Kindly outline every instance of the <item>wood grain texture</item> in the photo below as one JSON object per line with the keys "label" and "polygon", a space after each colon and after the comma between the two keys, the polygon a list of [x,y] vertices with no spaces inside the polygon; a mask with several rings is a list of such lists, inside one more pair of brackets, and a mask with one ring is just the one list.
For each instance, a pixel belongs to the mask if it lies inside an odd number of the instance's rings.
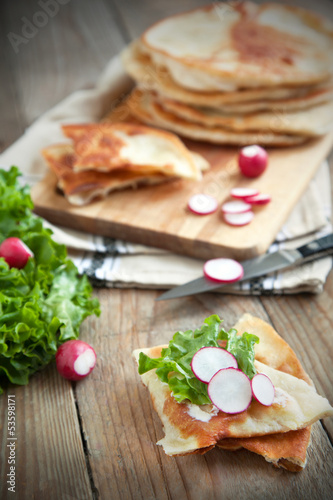
{"label": "wood grain texture", "polygon": [[[36,213],[44,217],[53,223],[97,234],[154,246],[202,259],[225,256],[240,260],[248,259],[264,253],[273,241],[293,208],[305,190],[316,171],[331,149],[333,142],[333,133],[299,147],[272,149],[269,153],[269,166],[262,176],[256,179],[245,179],[240,172],[237,163],[238,149],[191,143],[191,149],[202,154],[209,161],[211,168],[204,175],[202,180],[197,182],[177,181],[159,185],[125,190],[112,193],[104,199],[79,207],[71,205],[57,190],[55,176],[51,174],[33,188],[32,193]],[[194,193],[210,194],[218,200],[219,206],[226,201],[231,200],[230,193],[231,187],[253,187],[261,192],[270,194],[272,201],[267,205],[253,208],[255,215],[250,225],[235,228],[224,222],[220,209],[208,216],[198,216],[187,210],[187,202]]]}
{"label": "wood grain texture", "polygon": [[[331,331],[331,325],[332,317],[331,313],[332,301],[332,276],[330,275],[323,294],[313,297],[306,296],[290,297],[279,297],[274,299],[266,297],[262,299],[271,320],[276,328],[285,334],[292,348],[297,351],[303,365],[315,384],[318,392],[333,402],[333,375],[332,364],[333,342]],[[325,424],[332,440],[333,436],[333,420],[328,418]]]}
{"label": "wood grain texture", "polygon": [[[23,500],[45,498],[57,500],[61,498],[68,499],[79,498],[83,500],[88,500],[92,498],[90,485],[72,388],[70,383],[61,378],[54,365],[32,377],[28,386],[18,386],[8,388],[1,397],[0,404],[1,440],[0,481],[0,499],[15,498]],[[7,446],[11,441],[7,431],[7,394],[15,395],[16,428],[15,433],[16,440],[15,457],[15,493],[8,491],[7,476],[10,464],[8,464],[10,450]]]}

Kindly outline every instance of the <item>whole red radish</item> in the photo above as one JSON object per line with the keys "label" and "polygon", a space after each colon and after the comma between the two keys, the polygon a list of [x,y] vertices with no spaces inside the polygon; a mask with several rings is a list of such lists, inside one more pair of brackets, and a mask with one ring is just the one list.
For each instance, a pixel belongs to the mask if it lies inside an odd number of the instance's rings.
{"label": "whole red radish", "polygon": [[56,354],[56,364],[58,372],[65,378],[69,380],[76,381],[80,380],[90,374],[95,366],[97,357],[93,348],[85,342],[80,340],[69,340],[59,347]]}
{"label": "whole red radish", "polygon": [[29,258],[34,256],[32,252],[22,240],[16,237],[9,237],[1,243],[0,248],[0,257],[4,258],[4,259],[11,268],[13,267],[19,269],[24,268],[27,263]]}
{"label": "whole red radish", "polygon": [[252,146],[247,146],[241,149],[238,158],[238,164],[241,171],[244,176],[252,178],[260,176],[266,169],[268,164],[268,155],[265,149],[264,149],[258,145],[250,145]]}

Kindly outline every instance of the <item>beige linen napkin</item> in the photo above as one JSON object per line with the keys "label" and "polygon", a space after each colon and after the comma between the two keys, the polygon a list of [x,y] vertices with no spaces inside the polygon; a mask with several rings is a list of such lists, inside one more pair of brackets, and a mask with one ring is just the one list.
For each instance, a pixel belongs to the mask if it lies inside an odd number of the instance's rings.
{"label": "beige linen napkin", "polygon": [[[67,245],[69,253],[81,273],[86,273],[93,281],[96,286],[116,287],[167,288],[178,285],[201,276],[203,261],[173,254],[159,249],[92,235],[53,226],[46,222],[53,230],[55,240]],[[0,155],[0,163],[5,169],[13,164],[18,166],[23,174],[21,181],[31,185],[39,181],[48,171],[39,151],[46,146],[63,140],[60,124],[66,123],[98,121],[114,106],[119,102],[132,86],[130,78],[125,74],[119,56],[111,60],[93,89],[81,90],[73,93],[34,122],[16,142]],[[328,166],[325,162],[320,169],[277,237],[269,252],[282,248],[294,248],[318,236],[331,232],[330,217],[331,213],[330,182]],[[329,256],[318,261],[301,266],[292,271],[276,273],[272,276],[262,278],[224,288],[224,292],[252,294],[269,293],[295,293],[300,291],[321,292],[333,260]]]}

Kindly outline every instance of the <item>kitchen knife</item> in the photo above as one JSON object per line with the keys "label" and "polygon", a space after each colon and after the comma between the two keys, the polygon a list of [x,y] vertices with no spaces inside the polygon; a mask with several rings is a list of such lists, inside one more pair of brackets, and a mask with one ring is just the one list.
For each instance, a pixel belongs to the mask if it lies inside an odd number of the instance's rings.
{"label": "kitchen knife", "polygon": [[[265,275],[275,271],[305,263],[333,253],[333,233],[328,235],[314,240],[295,249],[289,250],[281,250],[252,259],[241,262],[244,270],[244,275],[238,282]],[[158,301],[182,297],[215,290],[231,283],[223,283],[211,280],[203,276],[185,284],[171,289],[164,293],[156,299]]]}

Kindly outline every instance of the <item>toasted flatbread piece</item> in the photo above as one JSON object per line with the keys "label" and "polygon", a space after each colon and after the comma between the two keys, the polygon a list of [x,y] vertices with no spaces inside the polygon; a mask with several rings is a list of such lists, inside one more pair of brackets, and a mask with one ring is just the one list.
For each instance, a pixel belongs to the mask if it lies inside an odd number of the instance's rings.
{"label": "toasted flatbread piece", "polygon": [[332,59],[333,28],[329,22],[306,10],[276,3],[268,3],[259,5],[247,1],[207,6],[188,12],[172,16],[156,23],[142,35],[141,40],[145,50],[155,63],[166,67],[175,81],[181,86],[192,89],[209,91],[220,90],[232,90],[242,87],[261,87],[281,85],[306,85],[325,81],[330,75]]}
{"label": "toasted flatbread piece", "polygon": [[167,175],[197,180],[201,180],[201,172],[188,150],[178,137],[171,133],[138,124],[124,123],[104,123],[66,125],[62,127],[65,136],[73,140],[76,155],[73,166],[73,170],[79,172],[93,168],[102,172],[109,172],[114,169],[125,168],[140,171],[144,174],[148,168],[149,173],[153,171]]}
{"label": "toasted flatbread piece", "polygon": [[[153,370],[142,375],[141,379],[148,388],[155,408],[160,417],[164,427],[165,436],[159,443],[168,455],[181,455],[191,453],[204,453],[216,445],[229,449],[243,447],[262,455],[268,461],[275,465],[294,470],[304,467],[306,459],[306,449],[309,443],[310,431],[308,426],[320,418],[333,415],[333,409],[325,398],[318,395],[292,350],[280,336],[266,322],[245,314],[238,323],[240,327],[239,334],[244,330],[257,335],[261,339],[256,348],[256,366],[258,371],[268,374],[275,386],[275,399],[272,406],[266,408],[254,400],[247,411],[234,415],[228,415],[215,409],[212,405],[199,406],[191,404],[179,403],[173,398],[168,386],[160,381]],[[158,357],[161,350],[161,346],[149,349],[137,349],[133,354],[137,360],[141,351],[153,357]],[[264,360],[271,365],[262,363],[258,359]]]}
{"label": "toasted flatbread piece", "polygon": [[283,468],[293,472],[299,472],[306,466],[306,454],[311,438],[311,425],[303,429],[292,431],[253,438],[248,438],[234,439],[230,438],[224,439],[217,443],[217,447],[227,450],[235,451],[244,448],[251,452],[255,453],[264,457],[267,462],[271,463],[276,467]]}
{"label": "toasted flatbread piece", "polygon": [[309,385],[313,385],[312,381],[303,368],[295,353],[291,348],[274,329],[273,327],[266,322],[249,314],[243,314],[234,326],[240,336],[245,332],[251,333],[257,335],[260,339],[259,343],[255,345],[255,359],[277,370],[287,373],[307,382]]}
{"label": "toasted flatbread piece", "polygon": [[[118,122],[122,120],[127,123],[138,124],[142,124],[140,120],[139,120],[131,114],[127,102],[126,98],[123,103],[120,104],[107,113],[107,115],[103,118],[102,123],[113,123]],[[188,150],[197,168],[202,172],[209,170],[210,164],[202,155],[189,149]]]}
{"label": "toasted flatbread piece", "polygon": [[226,114],[216,109],[191,106],[177,101],[166,99],[159,99],[161,106],[166,110],[186,120],[208,127],[225,127],[232,130],[245,133],[250,133],[254,131],[269,131],[275,133],[282,133],[310,136],[317,136],[322,135],[330,131],[333,127],[333,101],[326,102],[322,104],[306,109],[292,112],[284,111],[283,112],[269,111],[240,115]]}
{"label": "toasted flatbread piece", "polygon": [[97,198],[105,198],[110,192],[127,188],[135,188],[142,185],[150,185],[162,183],[172,180],[174,178],[155,172],[151,172],[147,169],[144,174],[133,170],[115,169],[111,172],[102,172],[94,170],[84,170],[81,172],[74,172],[73,165],[75,161],[75,152],[73,146],[69,144],[58,144],[46,148],[42,150],[42,154],[48,165],[57,177],[57,182],[58,186],[63,192],[68,201],[72,204],[81,206],[86,204]]}
{"label": "toasted flatbread piece", "polygon": [[196,140],[220,144],[243,146],[256,143],[268,146],[290,146],[303,143],[307,139],[305,136],[282,134],[266,131],[241,132],[229,130],[225,127],[210,127],[195,123],[180,117],[163,108],[160,103],[155,100],[154,95],[150,92],[143,92],[136,88],[130,96],[127,102],[132,114],[142,122],[170,130],[184,137]]}
{"label": "toasted flatbread piece", "polygon": [[[210,408],[201,408],[195,405],[184,403],[178,403],[173,397],[167,384],[162,383],[153,371],[142,375],[142,381],[148,388],[153,398],[156,408],[165,428],[165,437],[159,442],[168,455],[175,455],[192,453],[201,448],[207,448],[215,445],[224,438],[246,438],[286,432],[305,428],[320,419],[333,415],[333,408],[329,405],[328,401],[317,394],[314,388],[302,380],[256,361],[256,366],[258,373],[263,373],[270,377],[275,387],[275,398],[272,406],[266,407],[254,400],[247,411],[238,414],[228,415],[222,412],[215,412]],[[139,350],[146,354],[151,355],[151,349]]]}
{"label": "toasted flatbread piece", "polygon": [[333,97],[333,84],[298,87],[273,87],[252,89],[246,88],[228,92],[216,92],[192,91],[181,86],[174,81],[167,69],[152,63],[151,58],[140,50],[140,42],[137,40],[124,49],[122,53],[122,60],[127,72],[138,84],[144,90],[152,90],[157,92],[161,97],[175,100],[186,104],[216,108],[227,113],[248,113],[266,110],[283,111],[283,112],[303,109],[326,102]]}

